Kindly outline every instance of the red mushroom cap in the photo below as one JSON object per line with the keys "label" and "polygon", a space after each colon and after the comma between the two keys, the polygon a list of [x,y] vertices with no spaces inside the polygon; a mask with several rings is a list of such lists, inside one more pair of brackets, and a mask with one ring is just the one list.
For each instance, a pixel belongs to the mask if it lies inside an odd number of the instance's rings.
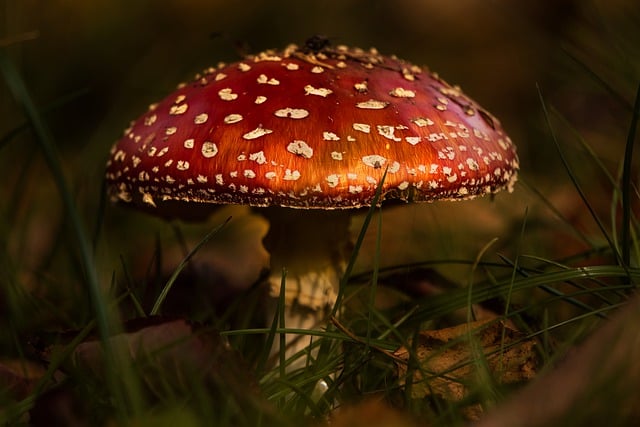
{"label": "red mushroom cap", "polygon": [[291,46],[282,51],[267,51],[230,65],[209,69],[152,107],[130,127],[112,149],[106,175],[110,194],[113,199],[153,208],[168,202],[226,203],[307,208],[355,208],[370,204],[385,171],[383,198],[422,201],[445,199],[466,199],[512,187],[517,177],[518,161],[515,148],[497,120],[454,86],[449,85],[434,74],[394,57],[382,56],[375,50],[365,51],[341,46],[313,52]]}

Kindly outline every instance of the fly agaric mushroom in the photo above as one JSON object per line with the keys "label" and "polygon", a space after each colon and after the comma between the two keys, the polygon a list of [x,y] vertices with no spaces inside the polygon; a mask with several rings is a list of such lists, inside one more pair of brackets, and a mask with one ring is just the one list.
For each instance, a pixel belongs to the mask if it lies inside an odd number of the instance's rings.
{"label": "fly agaric mushroom", "polygon": [[285,300],[289,316],[300,327],[312,327],[324,314],[323,310],[334,302],[348,247],[349,209],[370,206],[385,173],[381,200],[427,201],[468,199],[506,189],[511,191],[517,178],[518,160],[515,147],[496,119],[458,89],[446,83],[435,74],[392,56],[383,56],[374,49],[368,51],[340,46],[297,47],[292,45],[281,51],[271,50],[247,57],[239,62],[208,69],[158,103],[136,120],[112,149],[105,174],[111,199],[140,207],[161,216],[190,216],[192,211],[211,204],[243,204],[260,208],[271,224],[263,243],[271,256],[273,297],[279,294],[282,270],[287,269]]}

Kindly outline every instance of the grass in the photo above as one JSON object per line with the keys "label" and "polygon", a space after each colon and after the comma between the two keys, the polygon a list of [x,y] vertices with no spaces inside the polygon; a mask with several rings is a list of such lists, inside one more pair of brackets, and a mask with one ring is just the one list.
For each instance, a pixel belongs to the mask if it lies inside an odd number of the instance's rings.
{"label": "grass", "polygon": [[[637,204],[633,151],[640,112],[640,91],[626,108],[628,132],[617,174],[610,171],[581,136],[579,142],[590,162],[577,171],[571,160],[571,149],[562,138],[578,134],[559,112],[549,107],[541,89],[540,104],[548,135],[583,207],[596,228],[586,229],[561,214],[533,183],[518,186],[557,217],[556,236],[578,236],[579,250],[562,257],[545,252],[529,254],[528,245],[538,230],[536,214],[524,209],[507,240],[512,246],[498,250],[493,237],[469,259],[433,259],[406,265],[383,266],[383,225],[387,215],[373,206],[366,215],[326,330],[304,331],[283,327],[279,312],[270,325],[256,327],[262,295],[258,284],[246,290],[222,311],[202,307],[177,317],[163,315],[168,293],[180,287],[179,276],[186,273],[195,257],[237,220],[223,220],[195,234],[201,236],[165,280],[161,261],[168,241],[184,241],[174,227],[174,237],[158,236],[153,263],[147,268],[153,304],[147,304],[130,258],[100,259],[108,224],[102,223],[107,207],[95,201],[82,206],[73,177],[67,174],[42,112],[32,102],[28,88],[5,52],[0,49],[0,71],[27,123],[2,138],[0,149],[8,153],[21,135],[30,131],[30,149],[42,159],[56,192],[51,198],[64,207],[57,236],[43,243],[44,261],[33,267],[15,242],[28,234],[25,219],[17,209],[28,196],[15,189],[1,210],[0,283],[3,303],[0,367],[17,366],[0,391],[1,423],[13,425],[72,416],[84,424],[159,425],[295,425],[325,422],[335,406],[356,405],[371,399],[399,410],[407,426],[419,419],[430,425],[463,425],[474,410],[496,406],[517,387],[497,381],[490,356],[502,356],[533,339],[540,371],[551,370],[558,359],[626,301],[640,279]],[[417,343],[422,332],[473,321],[475,306],[494,312],[496,322],[512,321],[521,334],[510,340],[504,327],[496,338],[497,348],[486,354],[476,332],[453,337],[425,359]],[[274,340],[282,340],[287,332],[313,334],[313,351],[302,351],[291,357],[304,360],[304,369],[283,369],[293,360],[280,360],[278,368],[269,363],[269,350]],[[408,284],[410,274],[444,288],[445,292],[412,296],[388,289],[391,283]],[[473,356],[443,370],[434,370],[428,365],[463,343],[468,343]],[[366,235],[374,235],[373,262],[369,271],[355,271]],[[31,157],[20,164],[19,183],[28,183],[44,170]],[[469,393],[456,399],[439,394],[434,385],[440,380],[452,385],[464,384]],[[604,177],[609,189],[594,194],[583,177],[586,168]],[[466,272],[467,280],[448,284],[430,273],[442,269]],[[595,80],[615,99],[628,99],[598,76]],[[474,365],[476,374],[459,378],[456,371]],[[99,218],[95,233],[88,232],[94,224],[89,218]],[[381,298],[396,301],[388,306],[379,304]],[[602,209],[601,199],[610,200],[609,209]],[[614,425],[624,425],[625,420],[608,419]],[[406,349],[407,358],[402,359],[396,351]],[[319,394],[318,382],[324,382],[326,389]]]}

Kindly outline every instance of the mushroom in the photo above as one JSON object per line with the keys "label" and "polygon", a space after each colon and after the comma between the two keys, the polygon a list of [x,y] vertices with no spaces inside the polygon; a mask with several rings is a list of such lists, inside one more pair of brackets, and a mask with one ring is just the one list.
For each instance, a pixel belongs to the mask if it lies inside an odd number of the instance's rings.
{"label": "mushroom", "polygon": [[235,63],[209,68],[179,88],[132,123],[112,149],[105,174],[111,199],[141,208],[161,216],[183,217],[212,204],[246,204],[260,209],[271,225],[263,243],[271,257],[271,296],[279,295],[283,268],[286,272],[285,299],[289,326],[308,328],[316,326],[336,299],[337,287],[350,249],[348,236],[349,210],[370,205],[380,185],[381,200],[426,201],[467,199],[507,189],[511,192],[517,176],[518,160],[515,147],[497,120],[474,101],[430,71],[391,56],[382,56],[376,49],[365,50],[343,46],[331,47],[324,43],[262,52]]}

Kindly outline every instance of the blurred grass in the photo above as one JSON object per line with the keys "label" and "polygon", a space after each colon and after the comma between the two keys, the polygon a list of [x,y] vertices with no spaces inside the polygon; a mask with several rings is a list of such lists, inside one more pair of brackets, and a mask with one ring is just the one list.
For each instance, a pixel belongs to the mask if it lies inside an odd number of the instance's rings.
{"label": "blurred grass", "polygon": [[[57,392],[83,404],[85,413],[97,413],[101,421],[152,425],[162,417],[197,426],[205,419],[224,425],[292,425],[324,419],[335,402],[347,405],[374,396],[412,416],[428,419],[435,425],[463,424],[462,411],[469,401],[491,405],[507,396],[511,389],[491,383],[480,383],[467,403],[411,399],[411,385],[400,387],[391,353],[401,345],[409,348],[418,331],[464,322],[471,304],[482,304],[511,320],[530,338],[538,339],[540,356],[548,367],[626,300],[626,291],[638,283],[638,168],[631,149],[637,139],[638,97],[633,98],[640,76],[637,45],[639,10],[622,1],[551,2],[514,6],[500,0],[491,8],[473,0],[447,7],[434,3],[342,1],[328,10],[324,2],[255,2],[240,8],[229,2],[138,2],[127,10],[116,1],[39,3],[5,0],[0,3],[0,19],[7,24],[0,45],[4,85],[0,85],[0,164],[5,181],[0,190],[0,359],[41,360],[41,347],[63,342],[65,346],[33,391],[17,400],[0,386],[0,416],[25,423],[27,412]],[[260,307],[260,293],[250,285],[258,276],[247,275],[248,288],[235,292],[243,297],[220,312],[209,301],[220,294],[190,282],[207,255],[213,253],[217,269],[225,266],[220,254],[233,248],[259,273],[258,251],[251,252],[260,237],[246,238],[265,227],[242,211],[203,248],[196,244],[229,214],[225,209],[203,226],[180,225],[184,242],[163,222],[101,204],[102,166],[110,145],[127,121],[192,73],[219,60],[233,61],[246,41],[254,49],[282,46],[317,32],[331,35],[336,41],[370,47],[431,66],[500,117],[520,150],[524,183],[513,194],[448,206],[430,205],[393,207],[356,218],[353,229],[363,235],[352,261],[353,276],[341,286],[341,316],[325,331],[314,332],[318,355],[298,354],[309,366],[290,372],[267,368],[269,337],[302,331],[255,325],[251,315],[240,313],[242,306]],[[147,310],[167,282],[193,319],[214,325],[241,356],[229,364],[256,368],[259,394],[211,405],[223,383],[211,388],[198,376],[185,379],[191,388],[170,383],[171,372],[158,371],[163,386],[149,391],[141,370],[116,348],[108,370],[109,390],[89,374],[71,370],[61,380],[58,368],[71,362],[70,355],[96,324],[104,347],[136,310],[128,308],[126,294],[139,285],[139,309]],[[386,292],[394,283],[410,284],[411,272],[435,269],[441,276],[421,276],[407,294]],[[177,277],[185,246],[200,249],[180,275],[192,274],[185,284]],[[311,396],[319,380],[327,381],[328,391],[320,399]],[[168,299],[158,312],[186,314]],[[203,281],[224,282],[205,269]],[[419,369],[413,349],[409,369]],[[60,335],[66,330],[74,331],[66,342]],[[398,304],[378,306],[389,298]],[[237,264],[224,270],[239,273]],[[535,82],[544,98],[540,105]]]}

